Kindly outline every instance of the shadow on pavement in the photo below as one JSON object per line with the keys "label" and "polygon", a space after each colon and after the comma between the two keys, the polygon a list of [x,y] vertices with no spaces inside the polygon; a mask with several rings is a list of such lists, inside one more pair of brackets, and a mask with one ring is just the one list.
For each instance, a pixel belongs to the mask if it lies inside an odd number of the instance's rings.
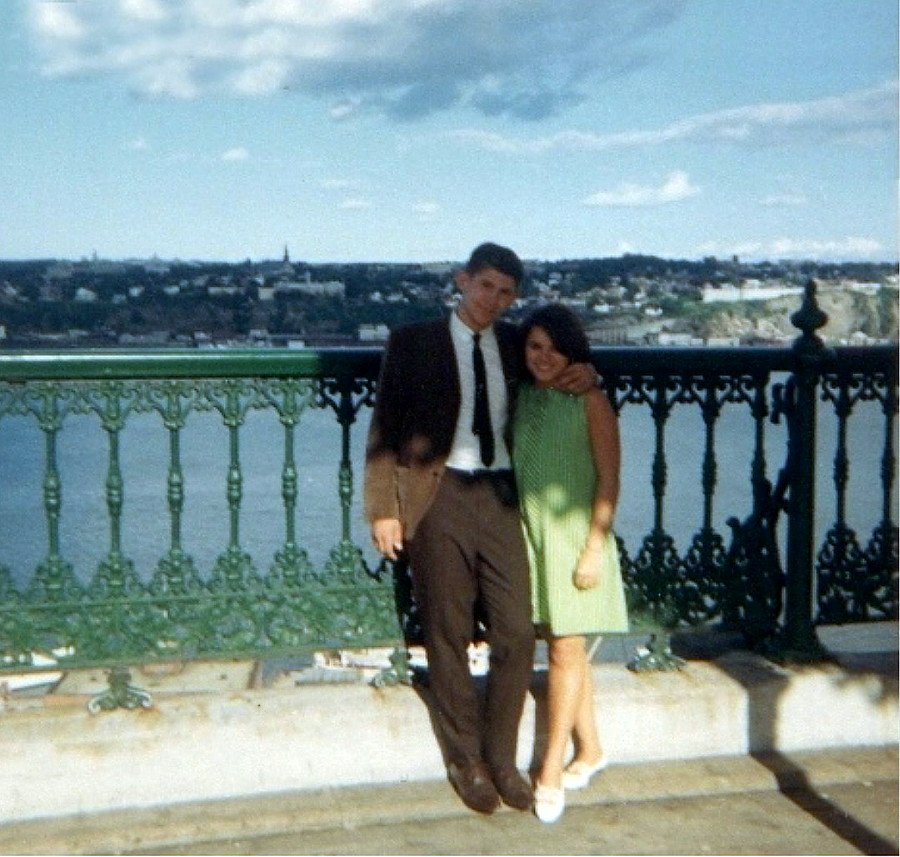
{"label": "shadow on pavement", "polygon": [[[724,658],[715,660],[716,665],[735,681],[753,691],[747,695],[750,707],[748,714],[748,737],[749,755],[773,773],[780,793],[822,825],[864,854],[879,855],[898,855],[898,843],[885,838],[845,812],[815,789],[802,767],[777,750],[765,749],[777,746],[778,737],[777,720],[779,708],[778,702],[788,685],[788,676],[773,664],[767,670],[765,662],[761,662],[758,671],[748,670],[746,663]],[[873,676],[881,680],[882,696],[897,692],[894,683],[881,671],[883,666],[896,662],[896,658],[888,653],[880,659],[869,657],[867,670],[862,659],[856,660],[844,681]]]}
{"label": "shadow on pavement", "polygon": [[805,771],[781,753],[754,753],[749,754],[773,773],[778,784],[779,792],[822,825],[864,854],[873,855],[898,855],[898,843],[888,840],[847,814],[818,792],[809,782]]}

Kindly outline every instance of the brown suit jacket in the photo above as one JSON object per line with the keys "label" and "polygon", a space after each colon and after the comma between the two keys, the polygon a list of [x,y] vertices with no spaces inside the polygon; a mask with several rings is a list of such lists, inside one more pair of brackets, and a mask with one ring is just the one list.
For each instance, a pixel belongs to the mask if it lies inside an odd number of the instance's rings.
{"label": "brown suit jacket", "polygon": [[[461,397],[458,371],[450,331],[449,318],[403,326],[392,332],[383,358],[367,445],[364,491],[365,514],[370,523],[376,519],[395,517],[401,519],[406,539],[411,538],[434,497],[452,446]],[[507,389],[510,415],[513,408],[522,371],[518,330],[510,323],[496,322],[495,327]],[[509,440],[509,419],[505,430]]]}

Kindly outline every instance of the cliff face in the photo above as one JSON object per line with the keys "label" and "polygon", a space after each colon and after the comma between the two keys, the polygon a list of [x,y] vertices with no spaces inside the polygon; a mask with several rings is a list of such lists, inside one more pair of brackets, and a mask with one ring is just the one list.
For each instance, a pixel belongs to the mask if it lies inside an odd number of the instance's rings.
{"label": "cliff face", "polygon": [[[896,291],[886,289],[877,294],[832,290],[823,290],[816,295],[819,306],[828,317],[828,323],[817,332],[824,340],[833,344],[849,341],[853,338],[898,341],[898,304]],[[763,302],[723,304],[720,310],[700,324],[697,333],[704,337],[736,337],[742,339],[784,340],[794,338],[799,332],[791,323],[790,317],[800,306],[799,298],[785,297]]]}

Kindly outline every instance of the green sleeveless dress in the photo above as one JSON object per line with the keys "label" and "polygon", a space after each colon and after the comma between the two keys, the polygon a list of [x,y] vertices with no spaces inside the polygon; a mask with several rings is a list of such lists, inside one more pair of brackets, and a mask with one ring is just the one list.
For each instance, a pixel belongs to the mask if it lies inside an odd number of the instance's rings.
{"label": "green sleeveless dress", "polygon": [[596,485],[596,470],[591,452],[584,399],[527,384],[520,389],[513,426],[512,458],[519,492],[519,501],[530,565],[534,622],[548,627],[554,635],[626,632],[628,620],[618,553],[614,536],[610,534],[605,544],[600,585],[591,589],[579,591],[573,580],[576,564],[587,537]]}

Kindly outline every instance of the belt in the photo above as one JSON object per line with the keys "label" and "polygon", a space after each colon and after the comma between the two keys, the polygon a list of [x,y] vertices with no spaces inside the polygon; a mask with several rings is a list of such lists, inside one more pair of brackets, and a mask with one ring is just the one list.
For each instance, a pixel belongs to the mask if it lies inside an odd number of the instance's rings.
{"label": "belt", "polygon": [[465,470],[451,467],[447,467],[446,470],[465,483],[506,481],[513,479],[513,470],[508,468],[502,469],[485,469]]}

